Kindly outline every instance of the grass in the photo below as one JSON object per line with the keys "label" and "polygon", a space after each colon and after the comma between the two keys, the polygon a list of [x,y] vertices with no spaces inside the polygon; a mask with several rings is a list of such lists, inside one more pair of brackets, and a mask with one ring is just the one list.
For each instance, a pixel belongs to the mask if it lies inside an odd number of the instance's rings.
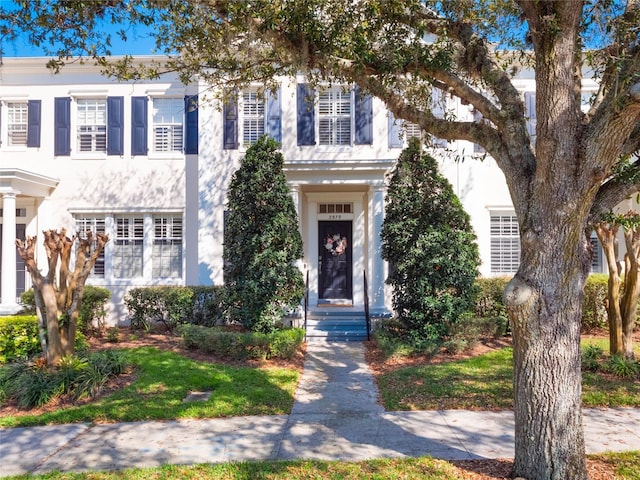
{"label": "grass", "polygon": [[[130,469],[120,471],[81,473],[64,473],[56,472],[40,475],[21,475],[7,478],[7,480],[138,480],[190,479],[207,480],[297,480],[303,478],[307,480],[333,479],[368,480],[409,479],[440,480],[462,480],[474,476],[476,467],[465,462],[452,463],[428,457],[383,459],[354,462],[322,461],[285,461],[245,462],[186,466],[166,465],[158,468]],[[620,479],[640,478],[640,452],[624,452],[588,456],[588,461],[598,462],[600,472],[604,463]]]}
{"label": "grass", "polygon": [[[299,375],[296,370],[281,368],[264,369],[194,361],[172,352],[162,351],[152,346],[124,350],[128,360],[136,367],[136,379],[132,384],[98,400],[82,405],[58,409],[34,415],[8,416],[0,418],[0,427],[12,427],[84,422],[111,422],[195,418],[207,418],[250,415],[271,415],[288,413],[293,403],[293,396]],[[206,401],[184,403],[184,399],[190,391],[213,391],[210,399]]]}
{"label": "grass", "polygon": [[[512,348],[505,348],[487,354],[463,360],[433,365],[426,365],[403,368],[383,374],[379,379],[380,394],[386,410],[473,409],[513,409],[512,364]],[[640,382],[599,373],[583,372],[583,407],[640,407]],[[602,348],[609,348],[605,340]]]}

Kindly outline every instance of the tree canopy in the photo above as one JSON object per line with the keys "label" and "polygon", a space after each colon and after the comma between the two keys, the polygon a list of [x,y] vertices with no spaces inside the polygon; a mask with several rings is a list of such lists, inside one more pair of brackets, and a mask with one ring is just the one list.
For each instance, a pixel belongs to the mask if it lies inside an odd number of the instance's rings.
{"label": "tree canopy", "polygon": [[[196,77],[213,84],[240,85],[254,80],[269,83],[274,76],[305,73],[311,81],[353,83],[384,100],[395,116],[419,124],[426,132],[448,140],[466,140],[483,146],[504,173],[521,231],[521,264],[506,290],[505,299],[514,334],[515,452],[514,475],[534,479],[586,479],[581,409],[579,329],[582,292],[591,261],[591,245],[587,235],[595,221],[625,198],[640,190],[640,2],[636,0],[361,0],[353,3],[342,0],[98,0],[92,1],[17,0],[0,6],[0,34],[3,44],[25,28],[33,42],[52,45],[54,69],[82,55],[95,59],[109,72],[127,80],[177,71],[185,82]],[[104,21],[126,25],[153,25],[159,53],[169,54],[152,65],[141,66],[128,56],[115,63],[108,62],[109,41],[97,27]],[[536,142],[527,128],[523,95],[514,79],[524,70],[535,69]],[[456,118],[452,111],[438,117],[431,110],[431,99],[435,88],[477,112],[484,121]],[[583,113],[581,95],[582,82],[589,75],[598,82],[587,111]]]}

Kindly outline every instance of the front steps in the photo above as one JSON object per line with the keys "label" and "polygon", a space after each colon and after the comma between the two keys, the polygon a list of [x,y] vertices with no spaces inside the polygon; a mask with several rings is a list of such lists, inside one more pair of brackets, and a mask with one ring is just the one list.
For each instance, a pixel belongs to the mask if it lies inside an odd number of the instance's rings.
{"label": "front steps", "polygon": [[365,314],[362,311],[328,310],[307,312],[307,339],[320,338],[331,341],[363,341],[367,340],[367,334]]}

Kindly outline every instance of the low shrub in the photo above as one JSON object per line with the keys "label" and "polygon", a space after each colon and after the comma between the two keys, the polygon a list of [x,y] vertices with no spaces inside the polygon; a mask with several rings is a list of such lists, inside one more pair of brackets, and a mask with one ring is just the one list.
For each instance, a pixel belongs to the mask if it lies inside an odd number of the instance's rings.
{"label": "low shrub", "polygon": [[[15,316],[0,317],[0,364],[30,359],[42,355],[42,349],[39,337],[37,318],[33,315],[17,315]],[[75,349],[77,353],[88,350],[89,344],[84,334],[79,329],[76,333]]]}
{"label": "low shrub", "polygon": [[207,287],[177,286],[159,286],[157,287],[144,287],[131,289],[125,297],[124,302],[129,312],[131,327],[138,330],[150,331],[156,324],[161,323],[170,331],[174,330],[178,325],[191,324],[211,326],[223,323],[225,311],[223,305],[224,287],[214,286]]}
{"label": "low shrub", "polygon": [[[111,296],[111,292],[105,288],[87,285],[84,288],[83,297],[78,314],[78,328],[85,336],[91,336],[95,330],[99,331],[103,328],[106,315],[105,307]],[[36,311],[34,290],[30,289],[21,294],[21,303],[23,308],[22,312],[35,315]]]}
{"label": "low shrub", "polygon": [[39,339],[37,320],[35,316],[31,315],[0,317],[0,363],[12,362],[19,360],[26,360],[34,356],[39,355],[42,351]]}
{"label": "low shrub", "polygon": [[[481,318],[494,318],[494,322],[500,325],[504,335],[511,334],[507,313],[503,301],[503,293],[510,279],[506,277],[495,277],[493,278],[477,278],[476,283],[475,315]],[[588,277],[585,285],[582,310],[581,331],[586,332],[607,327],[607,315],[606,306],[608,274],[593,274]]]}
{"label": "low shrub", "polygon": [[582,370],[585,371],[598,372],[601,368],[601,364],[605,356],[604,351],[601,346],[590,344],[583,349],[581,353],[581,360]]}
{"label": "low shrub", "polygon": [[611,355],[603,368],[610,373],[619,377],[628,378],[636,377],[640,372],[640,363],[633,359],[626,358],[621,355]]}
{"label": "low shrub", "polygon": [[582,318],[581,331],[587,332],[602,328],[607,328],[607,317],[606,302],[608,291],[608,275],[604,274],[592,274],[587,279],[584,290],[584,295],[582,309]]}
{"label": "low shrub", "polygon": [[49,368],[42,362],[17,362],[0,368],[0,404],[13,399],[20,408],[26,409],[43,406],[57,398],[64,395],[70,395],[75,398],[92,397],[98,393],[110,377],[124,373],[128,365],[122,352],[108,350],[83,356],[64,357],[57,367]]}
{"label": "low shrub", "polygon": [[179,333],[182,337],[186,348],[198,350],[234,360],[243,360],[248,358],[257,359],[272,359],[276,358],[289,359],[293,358],[300,348],[304,340],[304,330],[298,328],[286,329],[280,329],[270,333],[265,333],[242,331],[232,331],[222,327],[208,327],[186,324],[179,327]]}

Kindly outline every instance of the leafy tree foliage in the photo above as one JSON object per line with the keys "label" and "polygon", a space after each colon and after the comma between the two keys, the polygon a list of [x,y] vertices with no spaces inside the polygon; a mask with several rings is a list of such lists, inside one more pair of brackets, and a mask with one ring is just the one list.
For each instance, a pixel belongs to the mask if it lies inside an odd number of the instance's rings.
{"label": "leafy tree foliage", "polygon": [[303,276],[294,262],[302,257],[302,241],[298,228],[297,216],[283,170],[284,158],[278,150],[278,143],[264,135],[247,150],[239,169],[234,173],[228,194],[228,207],[224,235],[225,284],[228,289],[231,318],[256,331],[267,333],[276,329],[285,311],[299,305],[303,295]]}
{"label": "leafy tree foliage", "polygon": [[391,176],[386,201],[385,218],[382,230],[382,254],[392,267],[387,281],[394,287],[393,298],[394,310],[407,328],[422,336],[427,341],[433,343],[441,341],[463,314],[472,308],[474,283],[480,261],[475,235],[472,229],[469,216],[464,210],[451,185],[439,172],[436,159],[422,152],[419,142],[413,141],[402,153]]}
{"label": "leafy tree foliage", "polygon": [[[532,479],[587,479],[581,406],[580,327],[582,293],[590,265],[592,224],[640,187],[640,45],[637,28],[640,23],[640,3],[636,0],[533,1],[529,0],[358,0],[301,0],[211,1],[97,0],[93,2],[37,0],[15,1],[0,6],[0,35],[5,39],[26,28],[34,42],[58,41],[61,47],[51,66],[61,67],[72,54],[86,53],[123,78],[158,75],[164,71],[179,71],[184,79],[196,78],[214,83],[242,84],[254,79],[268,82],[273,76],[306,73],[311,80],[353,83],[384,100],[396,117],[407,119],[438,138],[464,140],[481,145],[504,173],[521,231],[521,266],[506,290],[505,301],[514,334],[515,454],[513,475]],[[106,58],[110,45],[96,26],[103,21],[153,25],[159,52],[170,53],[170,58],[139,69],[130,57],[110,66]],[[536,132],[528,132],[523,95],[515,79],[529,66],[536,70]],[[437,88],[484,117],[481,123],[451,112],[439,117],[431,112],[431,96]],[[598,83],[587,112],[582,111],[581,91],[584,71],[592,72]]]}

